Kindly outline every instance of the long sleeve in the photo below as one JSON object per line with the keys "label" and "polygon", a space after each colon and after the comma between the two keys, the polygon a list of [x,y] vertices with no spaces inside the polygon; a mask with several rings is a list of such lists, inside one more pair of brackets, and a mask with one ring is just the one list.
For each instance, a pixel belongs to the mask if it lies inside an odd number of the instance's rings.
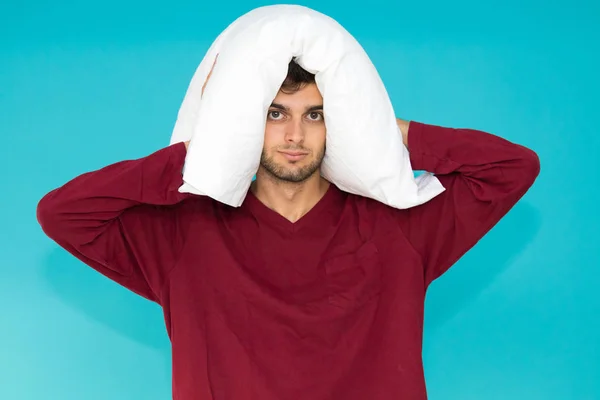
{"label": "long sleeve", "polygon": [[184,143],[178,143],[157,151],[146,157],[118,162],[95,171],[83,174],[46,194],[39,202],[37,209],[37,219],[46,235],[76,257],[102,274],[142,296],[156,302],[160,302],[160,291],[184,244],[192,207],[185,204],[194,202],[184,201],[194,195],[177,192],[182,183],[182,173],[186,152]]}
{"label": "long sleeve", "polygon": [[471,129],[455,129],[411,121],[408,136],[408,147],[412,169],[433,172],[447,190],[425,204],[405,210],[397,210],[398,220],[406,236],[423,260],[425,283],[426,287],[445,272],[470,249],[517,203],[533,184],[540,171],[539,158],[534,151],[489,133]]}

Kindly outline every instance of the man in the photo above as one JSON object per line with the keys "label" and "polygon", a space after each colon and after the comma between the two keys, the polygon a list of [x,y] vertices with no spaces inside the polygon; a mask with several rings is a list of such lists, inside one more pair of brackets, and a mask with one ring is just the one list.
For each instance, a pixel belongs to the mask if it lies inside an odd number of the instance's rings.
{"label": "man", "polygon": [[494,135],[471,129],[457,129],[397,120],[414,169],[434,172],[447,190],[423,205],[403,210],[391,208],[374,200],[342,192],[320,176],[320,165],[325,153],[326,130],[321,97],[313,77],[292,61],[285,82],[269,108],[260,167],[242,206],[234,209],[204,196],[179,193],[187,143],[174,144],[140,159],[119,162],[79,176],[44,196],[37,208],[38,219],[46,234],[84,263],[129,289],[161,305],[172,346],[174,400],[368,400],[427,399],[421,353],[425,293],[429,284],[440,276],[494,226],[529,189],[541,169],[535,152]]}

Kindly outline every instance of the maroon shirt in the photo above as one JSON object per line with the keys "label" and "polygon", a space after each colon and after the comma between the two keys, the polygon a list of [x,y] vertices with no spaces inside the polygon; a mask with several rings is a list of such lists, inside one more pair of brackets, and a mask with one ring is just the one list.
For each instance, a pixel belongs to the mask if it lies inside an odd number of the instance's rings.
{"label": "maroon shirt", "polygon": [[119,162],[80,176],[47,194],[38,204],[37,217],[45,233],[77,258],[120,284],[162,306],[172,349],[174,400],[415,400],[427,398],[422,361],[422,336],[425,293],[429,284],[442,274],[496,224],[526,192],[539,174],[540,162],[534,151],[482,131],[435,126],[411,121],[408,146],[413,169],[434,172],[447,190],[423,205],[404,210],[395,209],[373,200],[343,192],[332,184],[322,200],[295,224],[263,205],[250,191],[240,208],[229,207],[208,197],[179,193],[186,150],[183,143],[174,144],[143,158]]}

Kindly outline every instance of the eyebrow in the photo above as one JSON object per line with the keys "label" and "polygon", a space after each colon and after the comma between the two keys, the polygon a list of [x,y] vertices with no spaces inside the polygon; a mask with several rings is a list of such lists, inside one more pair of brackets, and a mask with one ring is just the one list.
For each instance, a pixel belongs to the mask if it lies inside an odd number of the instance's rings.
{"label": "eyebrow", "polygon": [[[286,106],[278,103],[272,103],[269,108],[274,108],[289,112],[290,111],[289,107]],[[323,106],[322,104],[320,105],[315,105],[307,107],[305,111],[307,112],[318,111],[323,111]]]}

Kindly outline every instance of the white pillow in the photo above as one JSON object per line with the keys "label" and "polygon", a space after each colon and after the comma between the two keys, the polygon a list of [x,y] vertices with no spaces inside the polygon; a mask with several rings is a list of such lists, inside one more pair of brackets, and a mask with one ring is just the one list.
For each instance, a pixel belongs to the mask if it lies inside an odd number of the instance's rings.
{"label": "white pillow", "polygon": [[[437,178],[427,172],[415,179],[390,100],[376,69],[361,46],[343,27],[330,17],[303,6],[293,5],[271,5],[257,8],[238,18],[222,32],[211,46],[194,75],[181,106],[170,144],[190,140],[183,173],[183,183],[178,192],[205,195],[236,208],[242,204],[259,164],[263,144],[267,112],[287,74],[289,61],[294,57],[299,65],[315,75],[316,84],[323,96],[327,147],[321,170],[321,175],[344,191],[372,198],[395,208],[409,208],[426,202],[445,190]],[[201,99],[201,89],[218,53],[218,59]]]}

